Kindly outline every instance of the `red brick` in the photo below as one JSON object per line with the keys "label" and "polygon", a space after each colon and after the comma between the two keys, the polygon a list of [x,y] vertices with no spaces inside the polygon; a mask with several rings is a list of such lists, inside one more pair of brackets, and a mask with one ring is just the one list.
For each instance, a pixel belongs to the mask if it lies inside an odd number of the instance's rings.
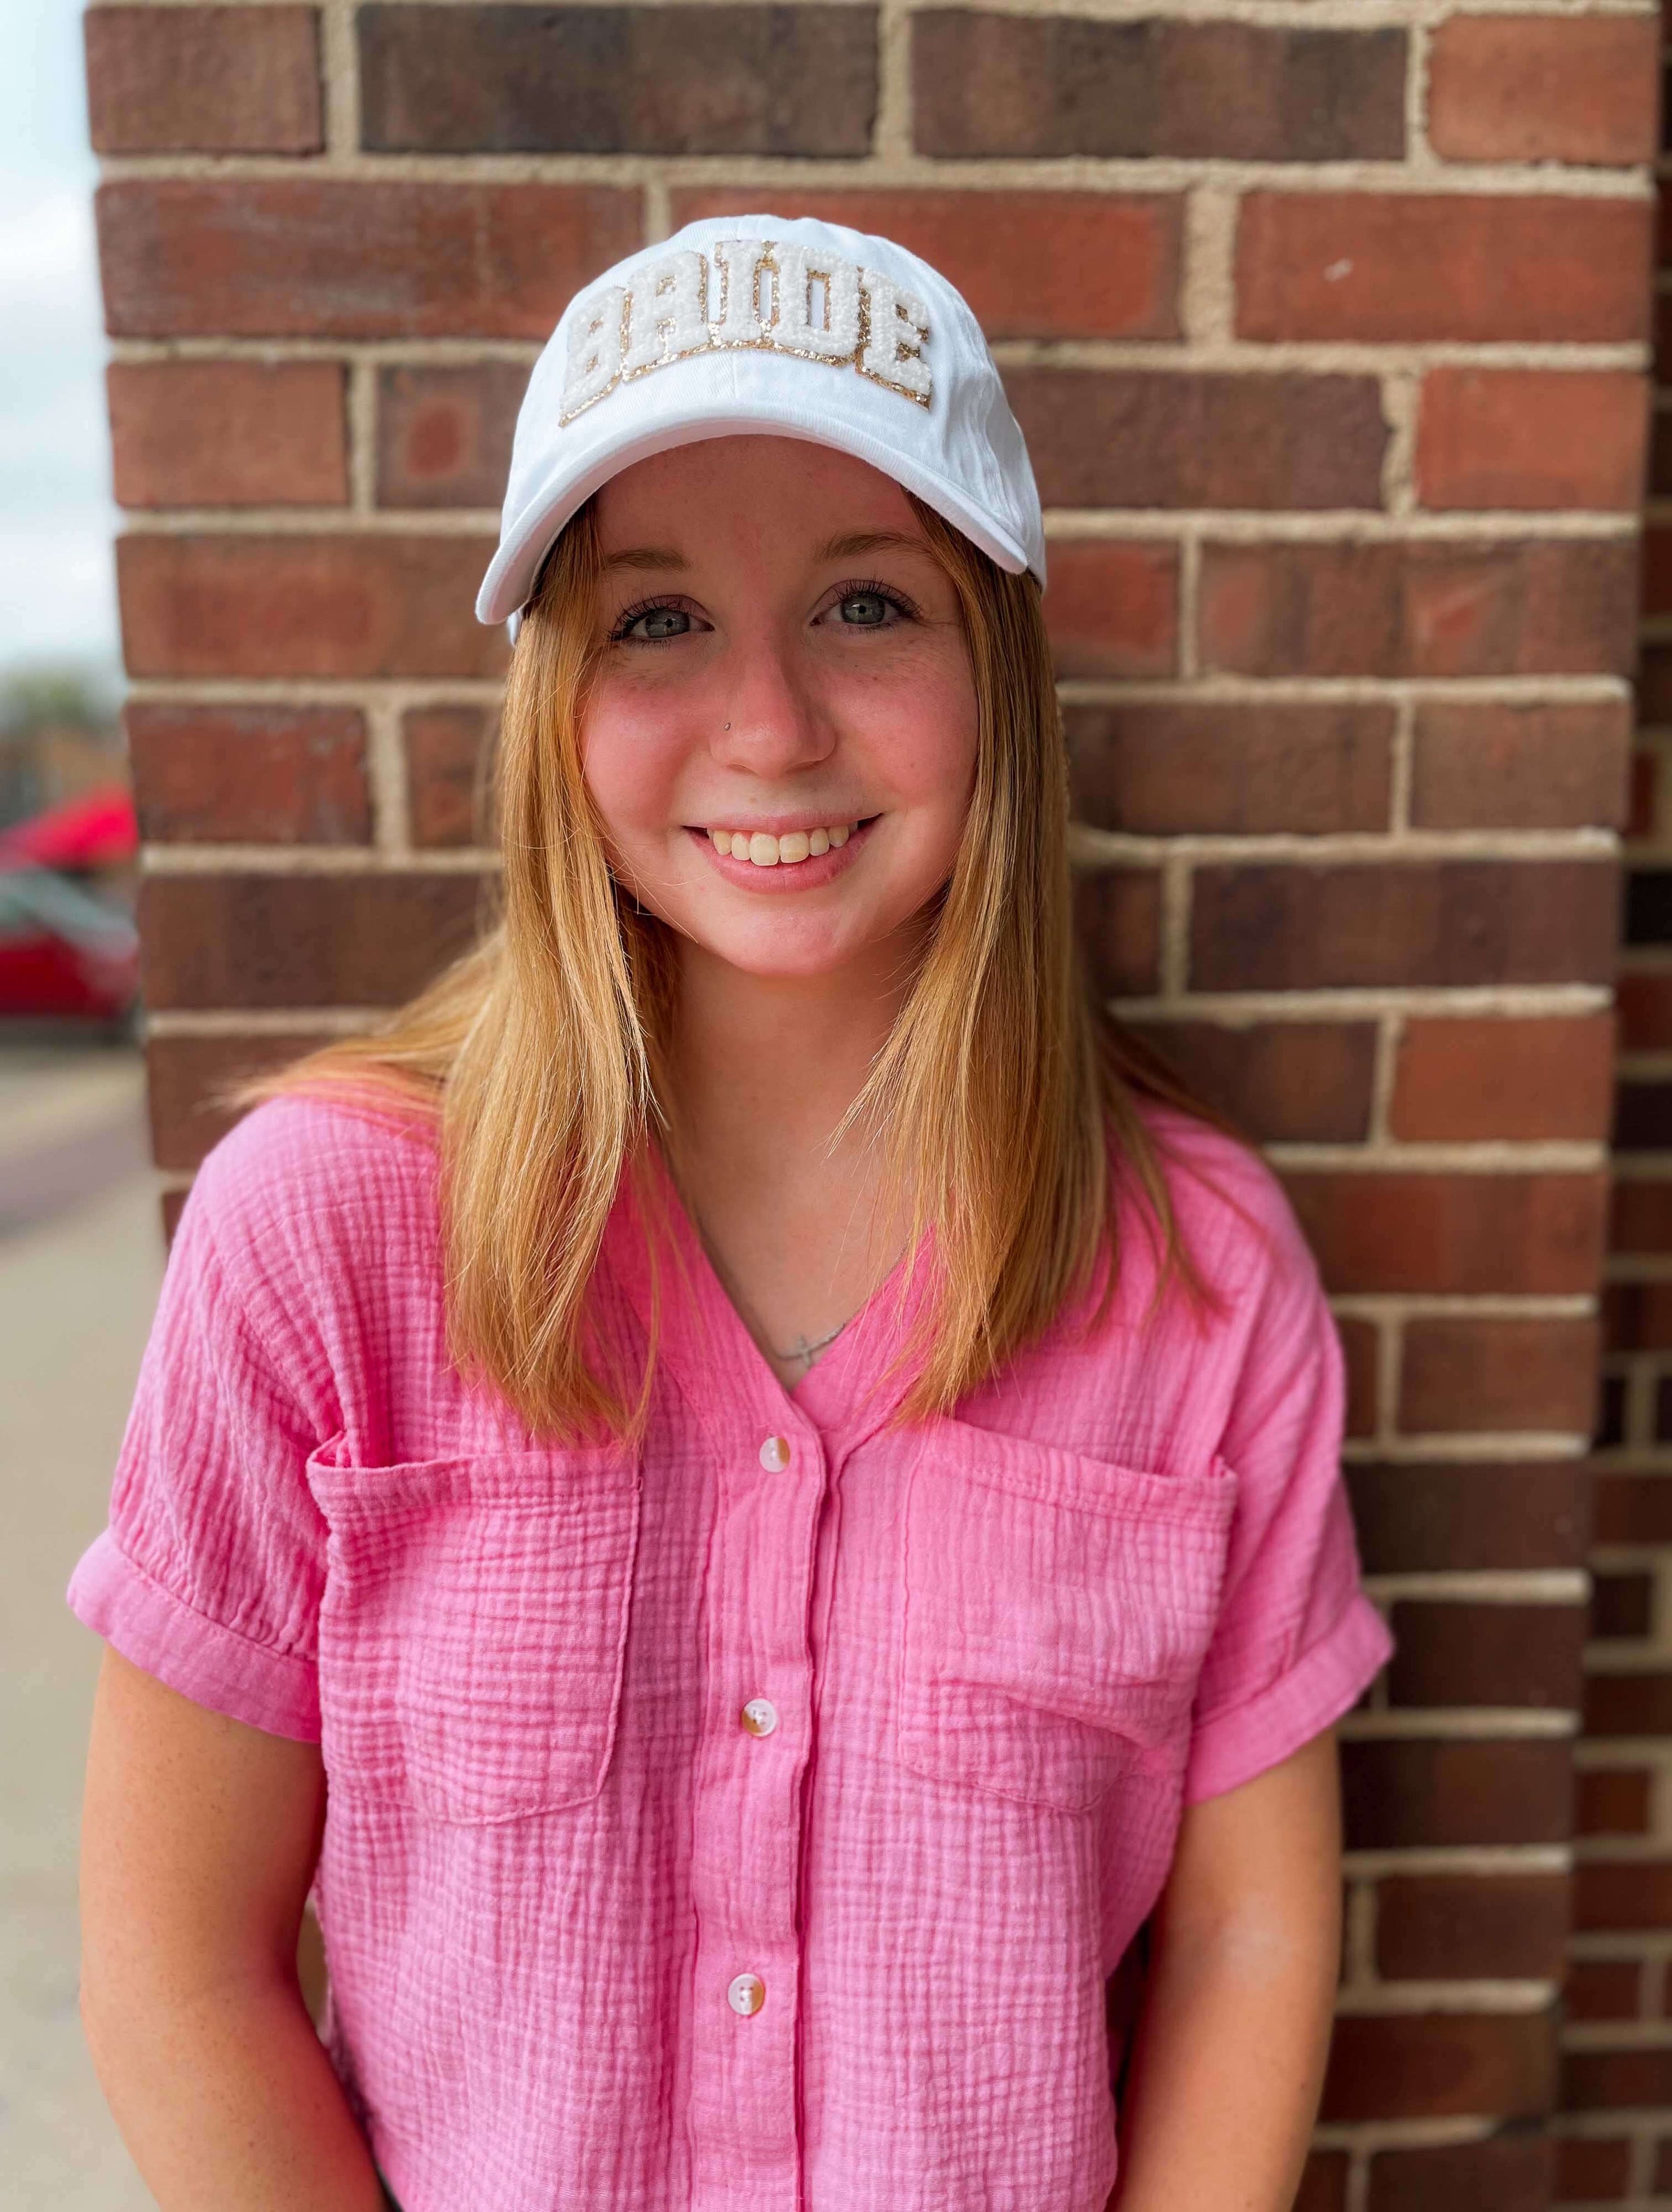
{"label": "red brick", "polygon": [[1380,1573],[1572,1568],[1583,1563],[1585,1528],[1581,1466],[1575,1460],[1573,1461],[1352,1463],[1347,1470],[1359,1540],[1367,1571]]}
{"label": "red brick", "polygon": [[1626,767],[1631,740],[1629,704],[1622,699],[1574,702],[1424,701],[1416,709],[1411,809],[1413,826],[1421,829],[1549,829],[1619,825],[1625,808]]}
{"label": "red brick", "polygon": [[1443,367],[1432,370],[1423,380],[1416,457],[1418,496],[1424,506],[1442,509],[1635,509],[1644,494],[1649,394],[1646,378],[1629,371],[1549,372]]}
{"label": "red brick", "polygon": [[1567,2018],[1573,2021],[1629,2021],[1642,2017],[1642,1966],[1630,1960],[1576,1960],[1569,1966],[1562,1996]]}
{"label": "red brick", "polygon": [[1591,1423],[1597,1386],[1600,1323],[1584,1317],[1504,1317],[1459,1315],[1413,1317],[1406,1328],[1398,1425],[1411,1436],[1458,1431],[1485,1433],[1542,1431],[1583,1437]]}
{"label": "red brick", "polygon": [[495,542],[461,536],[325,535],[320,536],[131,535],[118,542],[118,572],[126,664],[131,675],[191,677],[490,677],[502,672],[507,649],[502,631],[477,623],[472,602]]}
{"label": "red brick", "polygon": [[1556,2203],[1563,2204],[1577,2201],[1622,2197],[1628,2193],[1632,2147],[1628,2140],[1567,2137],[1557,2140],[1554,2145]]}
{"label": "red brick", "polygon": [[293,1008],[400,1005],[471,942],[477,922],[482,884],[469,873],[378,873],[341,874],[165,874],[146,879],[140,902],[144,997],[154,1008]]}
{"label": "red brick", "polygon": [[1649,639],[1644,643],[1636,670],[1639,724],[1645,729],[1672,726],[1672,645],[1661,645]]}
{"label": "red brick", "polygon": [[527,370],[520,363],[489,362],[459,368],[400,367],[382,371],[378,387],[378,504],[398,508],[498,507],[503,496],[517,413],[527,380]]}
{"label": "red brick", "polygon": [[1553,2016],[1548,2014],[1473,2014],[1450,2011],[1414,2015],[1346,2014],[1337,2020],[1319,2113],[1324,2122],[1438,2118],[1449,2115],[1533,2117],[1550,2109],[1555,2089],[1556,2050]]}
{"label": "red brick", "polygon": [[1614,1023],[1608,1013],[1567,1017],[1465,1018],[1407,1018],[1401,1037],[1389,1120],[1391,1134],[1406,1141],[1601,1140],[1608,1134],[1611,1097]]}
{"label": "red brick", "polygon": [[1612,1351],[1672,1351],[1672,1285],[1651,1280],[1641,1283],[1617,1282],[1606,1285],[1603,1294],[1606,1343]]}
{"label": "red brick", "polygon": [[340,506],[349,499],[344,371],[334,362],[171,362],[111,363],[107,374],[115,495],[119,504],[136,508],[254,505]]}
{"label": "red brick", "polygon": [[1610,1249],[1620,1253],[1659,1255],[1672,1252],[1672,1182],[1657,1176],[1629,1176],[1617,1178],[1611,1194]]}
{"label": "red brick", "polygon": [[1617,873],[1609,861],[1541,861],[1535,865],[1473,860],[1440,862],[1212,865],[1195,870],[1191,917],[1190,988],[1203,990],[1284,990],[1432,984],[1454,988],[1507,983],[1606,981],[1611,975],[1615,939]]}
{"label": "red brick", "polygon": [[1652,212],[1641,200],[1591,198],[1254,191],[1242,201],[1236,253],[1237,331],[1250,340],[1637,343],[1647,337]]}
{"label": "red brick", "polygon": [[143,837],[148,842],[364,844],[372,834],[363,717],[355,709],[280,705],[201,706],[152,701],[130,701],[125,717]]}
{"label": "red brick", "polygon": [[1659,1153],[1672,1145],[1672,1084],[1665,1080],[1633,1080],[1623,1076],[1617,1088],[1612,1139],[1617,1153],[1623,1155],[1645,1152]]}
{"label": "red brick", "polygon": [[[1169,338],[1179,336],[1177,292],[1183,248],[1183,195],[975,191],[784,191],[772,188],[772,212],[788,220],[811,216],[897,240],[942,271],[961,291],[989,338]],[[672,220],[676,226],[706,216],[757,211],[759,191],[690,187],[673,191]]]}
{"label": "red brick", "polygon": [[1205,155],[1248,161],[1396,158],[1404,153],[1405,40],[1402,32],[1269,29],[1231,23],[1105,22],[1070,16],[1023,17],[945,9],[913,18],[914,144],[921,154],[968,157]]}
{"label": "red brick", "polygon": [[1431,146],[1447,159],[1486,162],[1559,161],[1626,167],[1652,161],[1656,149],[1658,25],[1647,15],[1561,19],[1547,15],[1456,15],[1436,27],[1430,52],[1427,127]]}
{"label": "red brick", "polygon": [[1291,2212],[1347,2212],[1347,2190],[1352,2164],[1345,2151],[1312,2151],[1309,2155]]}
{"label": "red brick", "polygon": [[1380,1331],[1376,1322],[1358,1316],[1341,1316],[1336,1323],[1345,1358],[1347,1401],[1345,1427],[1347,1436],[1354,1439],[1375,1435],[1379,1419],[1379,1386],[1378,1378]]}
{"label": "red brick", "polygon": [[1659,525],[1657,518],[1651,515],[1645,528],[1642,539],[1641,609],[1645,615],[1663,616],[1672,612],[1672,530]]}
{"label": "red brick", "polygon": [[1595,1737],[1628,1737],[1672,1735],[1672,1672],[1618,1672],[1592,1673],[1586,1684],[1585,1733]]}
{"label": "red brick", "polygon": [[1393,1606],[1390,1623],[1397,1646],[1389,1666],[1389,1696],[1395,1705],[1423,1708],[1463,1706],[1578,1711],[1586,1620],[1583,1606],[1401,1600]]}
{"label": "red brick", "polygon": [[1655,752],[1645,750],[1632,753],[1629,765],[1629,798],[1623,830],[1626,840],[1644,842],[1655,838],[1660,814],[1661,760]]}
{"label": "red brick", "polygon": [[854,156],[869,152],[877,100],[877,16],[873,9],[744,5],[655,7],[474,5],[465,8],[404,4],[358,9],[364,144],[376,152],[526,153]]}
{"label": "red brick", "polygon": [[1266,677],[1353,676],[1452,678],[1561,673],[1625,673],[1633,658],[1635,550],[1626,540],[1207,544],[1202,551],[1201,649],[1205,670]]}
{"label": "red brick", "polygon": [[1650,1636],[1653,1629],[1656,1583],[1651,1573],[1638,1571],[1609,1574],[1598,1571],[1593,1577],[1590,1610],[1590,1634],[1598,1640],[1632,1639]]}
{"label": "red brick", "polygon": [[635,190],[601,185],[387,179],[143,178],[105,183],[95,198],[106,325],[112,337],[278,336],[416,338],[462,335],[545,340],[576,289],[643,241],[641,197]]}
{"label": "red brick", "polygon": [[1392,711],[1381,704],[1193,701],[1072,704],[1065,709],[1075,815],[1091,825],[1150,834],[1373,831],[1386,828],[1390,809]]}
{"label": "red brick", "polygon": [[1120,995],[1146,995],[1158,988],[1160,917],[1160,877],[1158,870],[1107,868],[1082,873],[1075,884],[1076,923],[1089,974],[1100,992]]}
{"label": "red brick", "polygon": [[223,1094],[240,1084],[271,1073],[329,1041],[330,1032],[298,1030],[279,1036],[151,1036],[145,1050],[154,1156],[159,1169],[191,1171],[240,1116]]}
{"label": "red brick", "polygon": [[1275,1023],[1233,1027],[1213,1023],[1154,1021],[1136,1025],[1145,1040],[1157,1047],[1196,1094],[1229,1115],[1256,1141],[1359,1143],[1367,1135],[1376,1050],[1375,1027],[1364,1023]]}
{"label": "red brick", "polygon": [[1562,2067],[1562,2108],[1568,2111],[1612,2110],[1663,2106],[1672,2103],[1672,2048],[1570,2051]]}
{"label": "red brick", "polygon": [[1425,1847],[1568,1842],[1571,1832],[1571,1748],[1564,1741],[1517,1738],[1455,1740],[1393,1739],[1347,1741],[1341,1745],[1343,1800],[1348,1848],[1364,1850]]}
{"label": "red brick", "polygon": [[1553,2148],[1547,2136],[1519,2130],[1478,2141],[1453,2144],[1381,2148],[1371,2156],[1366,2212],[1463,2212],[1463,2208],[1490,2207],[1490,2212],[1546,2212],[1550,2203],[1553,2163]]}
{"label": "red brick", "polygon": [[1620,1051],[1672,1050],[1672,973],[1626,970],[1618,976],[1615,986]]}
{"label": "red brick", "polygon": [[1006,372],[1006,389],[1026,439],[1042,501],[1047,507],[1290,509],[1379,508],[1383,506],[1382,470],[1388,434],[1377,380],[1368,377],[1164,372],[1051,367],[1018,367]]}
{"label": "red brick", "polygon": [[1586,1859],[1574,1869],[1574,1928],[1588,1934],[1672,1929],[1672,1863],[1663,1860],[1615,1860]]}
{"label": "red brick", "polygon": [[1377,1973],[1389,1979],[1523,1978],[1559,1980],[1563,1973],[1569,1914],[1569,1883],[1565,1875],[1497,1875],[1476,1876],[1453,1875],[1384,1877],[1377,1886],[1376,1959]]}
{"label": "red brick", "polygon": [[321,150],[324,141],[317,13],[312,6],[193,6],[90,7],[84,15],[89,131],[94,150],[109,155],[172,152],[307,154]]}
{"label": "red brick", "polygon": [[1648,1836],[1653,1781],[1644,1767],[1596,1767],[1590,1772],[1575,1776],[1575,1809],[1572,1809],[1574,1836]]}
{"label": "red brick", "polygon": [[[1456,1294],[1581,1294],[1594,1289],[1602,1255],[1607,1182],[1601,1174],[1468,1174],[1295,1170],[1285,1176],[1286,1188],[1333,1290],[1339,1291],[1421,1291]],[[1595,1372],[1588,1376],[1577,1426],[1588,1428]],[[1534,1339],[1547,1359],[1556,1346],[1541,1335]]]}
{"label": "red brick", "polygon": [[428,707],[406,713],[402,726],[409,785],[409,807],[413,842],[420,847],[464,847],[486,841],[485,755],[492,731],[491,719],[484,708],[462,705]]}
{"label": "red brick", "polygon": [[1077,540],[1052,544],[1049,555],[1049,581],[1043,605],[1058,675],[1061,677],[1134,677],[1171,675],[1176,667],[1178,617],[1178,556],[1174,546],[1143,541]]}
{"label": "red brick", "polygon": [[1624,933],[1627,946],[1672,945],[1672,866],[1647,865],[1638,857],[1626,872]]}
{"label": "red brick", "polygon": [[1599,1466],[1592,1469],[1591,1494],[1596,1543],[1672,1545],[1672,1478],[1653,1473],[1614,1472]]}

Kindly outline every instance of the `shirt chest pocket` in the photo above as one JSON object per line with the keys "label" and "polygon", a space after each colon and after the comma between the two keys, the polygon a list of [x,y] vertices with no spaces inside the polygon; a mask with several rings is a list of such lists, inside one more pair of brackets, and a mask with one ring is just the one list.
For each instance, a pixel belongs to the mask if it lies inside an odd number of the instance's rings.
{"label": "shirt chest pocket", "polygon": [[310,1484],[330,1528],[327,1580],[319,1623],[322,1751],[331,1791],[358,1802],[399,1807],[435,1820],[486,1824],[575,1806],[599,1794],[616,1737],[639,1523],[640,1470],[628,1453],[601,1449],[510,1452],[382,1468],[309,1466]]}
{"label": "shirt chest pocket", "polygon": [[909,1476],[903,1510],[903,1610],[897,1677],[897,1747],[905,1765],[939,1781],[1066,1811],[1088,1811],[1122,1783],[1178,1773],[1185,1759],[1196,1679],[1215,1625],[1237,1484],[1222,1460],[1197,1476],[1164,1477],[943,1422],[931,1433]]}

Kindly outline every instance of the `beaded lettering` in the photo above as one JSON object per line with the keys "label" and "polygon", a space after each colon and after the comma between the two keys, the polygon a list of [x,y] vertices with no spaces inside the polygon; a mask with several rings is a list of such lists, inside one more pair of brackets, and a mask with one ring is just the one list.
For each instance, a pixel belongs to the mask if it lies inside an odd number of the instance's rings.
{"label": "beaded lettering", "polygon": [[691,248],[672,252],[635,272],[629,285],[609,285],[581,304],[570,325],[560,424],[568,424],[620,385],[696,353],[742,349],[787,353],[830,366],[848,368],[927,408],[933,380],[924,351],[929,337],[927,310],[920,299],[885,276],[800,243],[743,239],[715,240],[710,258]]}

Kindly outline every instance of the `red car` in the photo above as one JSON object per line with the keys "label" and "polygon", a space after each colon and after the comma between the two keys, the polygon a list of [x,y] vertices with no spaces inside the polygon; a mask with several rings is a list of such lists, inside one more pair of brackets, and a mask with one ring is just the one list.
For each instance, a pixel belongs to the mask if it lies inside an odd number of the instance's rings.
{"label": "red car", "polygon": [[137,1006],[138,938],[132,919],[124,909],[43,867],[0,867],[0,1018],[70,1017],[125,1025],[133,1019]]}

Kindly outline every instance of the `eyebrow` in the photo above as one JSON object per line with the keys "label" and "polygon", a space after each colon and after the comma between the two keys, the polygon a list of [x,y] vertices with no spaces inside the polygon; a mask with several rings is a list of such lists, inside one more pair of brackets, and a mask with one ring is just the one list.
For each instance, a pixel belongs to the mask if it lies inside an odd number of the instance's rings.
{"label": "eyebrow", "polygon": [[642,547],[628,549],[610,556],[602,564],[605,573],[617,569],[647,570],[684,570],[689,565],[684,555],[676,549],[662,547]]}
{"label": "eyebrow", "polygon": [[841,534],[830,539],[819,550],[817,558],[820,562],[850,558],[874,551],[903,550],[923,553],[928,550],[920,538],[894,530]]}

